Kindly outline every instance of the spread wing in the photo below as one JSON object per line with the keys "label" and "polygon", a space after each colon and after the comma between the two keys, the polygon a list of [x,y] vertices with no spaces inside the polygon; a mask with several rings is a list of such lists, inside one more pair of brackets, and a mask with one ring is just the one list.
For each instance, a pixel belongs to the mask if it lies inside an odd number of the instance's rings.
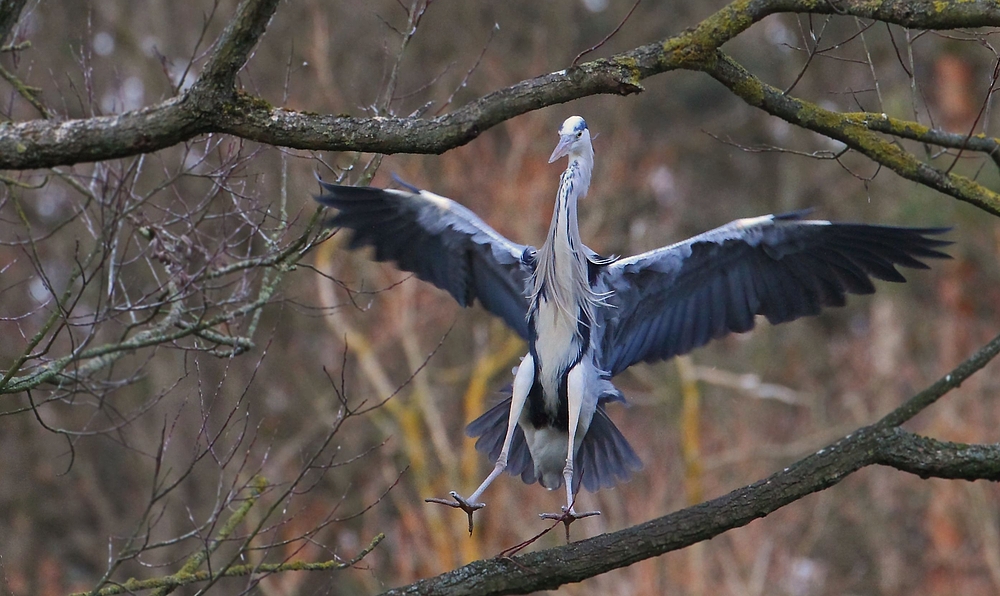
{"label": "spread wing", "polygon": [[950,228],[908,228],[802,220],[804,212],[739,220],[685,241],[612,263],[602,273],[608,289],[612,291],[602,342],[605,369],[614,375],[639,361],[652,362],[683,354],[725,334],[750,330],[755,325],[755,315],[764,315],[773,325],[820,312],[822,307],[845,305],[846,294],[868,294],[875,291],[872,278],[896,282],[906,281],[895,266],[928,269],[921,259],[950,257],[936,249],[951,242],[929,237],[946,232]]}
{"label": "spread wing", "polygon": [[318,202],[337,209],[338,213],[326,222],[328,226],[348,228],[353,231],[348,248],[374,247],[376,261],[393,261],[399,268],[448,292],[464,307],[470,306],[478,299],[489,312],[501,318],[522,337],[528,338],[526,315],[528,306],[526,283],[531,274],[530,257],[534,248],[514,243],[498,233],[468,209],[449,199],[420,189],[399,190],[344,186],[320,182],[325,193],[315,198]]}

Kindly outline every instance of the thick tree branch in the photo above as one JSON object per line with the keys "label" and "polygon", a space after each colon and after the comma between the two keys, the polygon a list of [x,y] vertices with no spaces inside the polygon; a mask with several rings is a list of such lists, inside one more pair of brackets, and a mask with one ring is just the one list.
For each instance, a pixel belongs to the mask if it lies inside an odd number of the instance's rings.
{"label": "thick tree branch", "polygon": [[220,117],[219,111],[237,106],[234,81],[277,7],[278,0],[243,0],[234,18],[217,41],[216,48],[202,72],[190,90],[181,95],[152,106],[119,115],[61,121],[37,120],[21,123],[0,122],[0,169],[26,169],[126,157],[159,150],[218,129],[214,121]]}
{"label": "thick tree branch", "polygon": [[[964,176],[944,172],[920,160],[897,145],[873,133],[872,129],[885,128],[886,117],[878,114],[860,113],[840,113],[823,109],[817,105],[785,94],[780,90],[761,81],[720,50],[715,61],[706,62],[703,69],[745,101],[793,124],[818,132],[843,143],[902,176],[974,205],[995,215],[1000,215],[1000,195]],[[992,151],[991,143],[987,144],[983,140],[976,142],[985,145]],[[895,120],[897,129],[906,129]]]}
{"label": "thick tree branch", "polygon": [[223,132],[264,143],[300,149],[361,151],[383,153],[440,153],[469,142],[490,127],[529,111],[595,94],[628,94],[641,91],[640,80],[678,68],[703,70],[706,63],[714,63],[717,48],[769,15],[781,12],[839,14],[875,19],[912,28],[950,29],[959,27],[1000,26],[1000,3],[985,0],[941,2],[904,0],[737,0],[690,29],[669,38],[603,59],[524,81],[489,94],[449,114],[433,119],[409,118],[361,118],[306,114],[274,107],[260,99],[220,90],[234,79],[276,8],[276,0],[244,0],[198,81],[187,94],[144,109],[122,115],[57,123],[41,121],[0,124],[0,169],[26,169],[116,158],[162,149],[204,133]]}
{"label": "thick tree branch", "polygon": [[972,135],[952,133],[927,127],[914,122],[889,117],[883,114],[868,114],[863,119],[864,123],[870,130],[945,148],[976,151],[988,155],[996,165],[1000,168],[1000,140],[980,134]]}
{"label": "thick tree branch", "polygon": [[180,96],[150,107],[120,115],[63,121],[37,120],[21,123],[0,123],[0,169],[26,169],[118,158],[156,151],[185,141],[203,132],[205,123],[198,121],[198,115],[194,110],[181,108],[187,96]]}
{"label": "thick tree branch", "polygon": [[898,426],[960,384],[1000,354],[1000,335],[992,341],[938,381],[871,426],[865,427],[764,479],[720,497],[623,530],[563,546],[506,559],[481,560],[444,574],[383,593],[389,595],[517,594],[556,588],[567,583],[576,582],[709,539],[731,529],[744,526],[812,493],[831,487],[861,468],[875,464],[882,464],[926,477],[1000,480],[1000,445],[965,445],[938,441],[903,431]]}
{"label": "thick tree branch", "polygon": [[222,33],[215,50],[206,64],[201,74],[192,87],[192,95],[208,92],[216,93],[223,92],[229,95],[233,93],[238,72],[244,67],[251,52],[263,35],[270,20],[278,6],[280,0],[247,0],[240,4],[233,19]]}
{"label": "thick tree branch", "polygon": [[877,454],[877,463],[915,474],[923,478],[939,478],[973,480],[984,479],[996,481],[1000,480],[1000,444],[981,445],[946,442],[910,433],[897,427],[892,429],[892,440],[886,441]]}

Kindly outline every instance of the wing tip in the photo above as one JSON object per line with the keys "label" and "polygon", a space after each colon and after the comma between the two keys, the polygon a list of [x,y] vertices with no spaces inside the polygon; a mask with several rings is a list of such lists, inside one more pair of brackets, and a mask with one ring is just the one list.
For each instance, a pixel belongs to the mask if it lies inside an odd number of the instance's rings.
{"label": "wing tip", "polygon": [[[368,186],[358,186],[333,183],[324,181],[317,175],[317,180],[323,193],[313,196],[315,201],[328,207],[340,208],[345,201],[357,200],[363,197],[370,197],[378,194],[389,195],[407,194],[398,190]],[[421,194],[423,190],[406,182],[393,172],[392,177],[393,181],[404,188],[408,193]]]}
{"label": "wing tip", "polygon": [[415,194],[420,194],[422,190],[414,185],[410,184],[405,181],[397,174],[394,171],[391,175],[392,180],[409,191]]}

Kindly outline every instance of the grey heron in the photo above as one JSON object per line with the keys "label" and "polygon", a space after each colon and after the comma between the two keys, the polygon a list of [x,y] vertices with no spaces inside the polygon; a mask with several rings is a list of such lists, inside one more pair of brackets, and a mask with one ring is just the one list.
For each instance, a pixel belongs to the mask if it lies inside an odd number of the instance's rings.
{"label": "grey heron", "polygon": [[775,324],[818,313],[823,306],[843,306],[847,295],[874,293],[872,278],[896,282],[906,281],[895,266],[928,269],[920,259],[949,257],[937,249],[951,243],[934,237],[949,228],[911,228],[806,220],[804,212],[741,219],[689,239],[628,258],[602,258],[581,242],[576,207],[588,191],[595,158],[586,121],[573,115],[562,124],[550,164],[568,155],[568,166],[561,176],[551,223],[545,240],[539,249],[509,241],[466,208],[449,199],[402,183],[404,190],[341,186],[320,182],[325,193],[316,200],[339,211],[326,223],[353,231],[349,247],[373,246],[377,261],[388,261],[450,293],[463,307],[478,301],[528,342],[529,348],[514,375],[511,395],[467,426],[467,434],[478,438],[476,447],[495,462],[493,470],[467,499],[452,491],[452,500],[428,499],[465,510],[472,530],[472,512],[484,506],[479,497],[503,471],[551,489],[565,487],[566,504],[561,514],[543,514],[566,523],[597,512],[576,513],[574,499],[581,485],[592,492],[627,479],[643,464],[607,414],[606,405],[625,398],[610,380],[634,363],[659,361],[683,354],[729,333],[750,331],[758,314]]}

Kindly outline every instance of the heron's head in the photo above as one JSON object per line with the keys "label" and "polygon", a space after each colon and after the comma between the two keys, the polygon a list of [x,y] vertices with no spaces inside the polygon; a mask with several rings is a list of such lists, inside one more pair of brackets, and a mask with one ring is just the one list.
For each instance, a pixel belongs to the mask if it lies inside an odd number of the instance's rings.
{"label": "heron's head", "polygon": [[559,131],[560,140],[550,157],[549,164],[567,155],[574,156],[593,156],[590,132],[584,119],[578,116],[572,116],[565,120]]}

